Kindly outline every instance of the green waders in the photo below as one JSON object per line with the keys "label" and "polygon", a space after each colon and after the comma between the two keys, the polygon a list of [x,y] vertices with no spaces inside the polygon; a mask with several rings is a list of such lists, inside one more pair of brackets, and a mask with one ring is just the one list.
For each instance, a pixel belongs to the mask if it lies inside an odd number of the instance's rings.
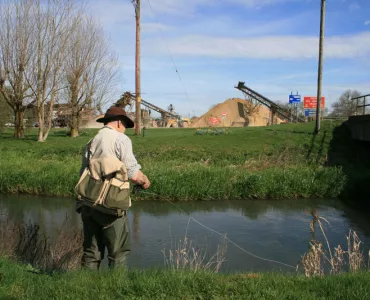
{"label": "green waders", "polygon": [[82,266],[89,269],[98,270],[104,257],[105,248],[107,248],[109,265],[110,268],[126,266],[125,265],[127,257],[130,252],[130,239],[128,221],[126,215],[120,218],[119,218],[102,213],[92,208],[84,206],[81,209],[81,215],[83,223],[84,240],[83,247],[84,252],[82,259]]}

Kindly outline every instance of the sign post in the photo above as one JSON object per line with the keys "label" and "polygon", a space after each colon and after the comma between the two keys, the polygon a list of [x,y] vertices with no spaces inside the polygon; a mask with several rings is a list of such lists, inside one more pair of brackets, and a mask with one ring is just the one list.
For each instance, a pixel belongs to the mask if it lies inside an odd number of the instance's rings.
{"label": "sign post", "polygon": [[[317,97],[311,96],[307,96],[305,97],[304,98],[304,104],[305,116],[308,117],[316,117],[317,115]],[[325,107],[325,97],[321,97],[320,105],[320,109],[324,109]]]}
{"label": "sign post", "polygon": [[227,115],[227,112],[222,112],[221,115],[221,117],[223,121],[223,127],[225,127],[225,119]]}
{"label": "sign post", "polygon": [[293,106],[295,106],[296,120],[298,120],[298,105],[301,101],[301,96],[300,94],[299,96],[297,91],[297,95],[292,95],[294,94],[289,95],[289,102],[291,105],[291,123],[293,122],[292,118],[293,112]]}
{"label": "sign post", "polygon": [[299,95],[289,95],[289,103],[300,103],[301,101],[301,96]]}

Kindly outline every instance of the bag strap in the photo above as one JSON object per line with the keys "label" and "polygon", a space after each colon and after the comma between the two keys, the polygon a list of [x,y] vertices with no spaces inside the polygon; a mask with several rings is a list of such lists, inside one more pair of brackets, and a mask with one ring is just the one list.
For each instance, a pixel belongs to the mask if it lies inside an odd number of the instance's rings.
{"label": "bag strap", "polygon": [[92,142],[94,139],[95,138],[91,138],[86,145],[85,148],[87,147],[87,164],[86,168],[90,171],[91,171],[90,168],[91,151],[92,147]]}
{"label": "bag strap", "polygon": [[92,140],[91,138],[87,144],[88,148],[88,152],[87,159],[88,163],[90,163],[92,144],[92,142],[94,139],[93,137]]}

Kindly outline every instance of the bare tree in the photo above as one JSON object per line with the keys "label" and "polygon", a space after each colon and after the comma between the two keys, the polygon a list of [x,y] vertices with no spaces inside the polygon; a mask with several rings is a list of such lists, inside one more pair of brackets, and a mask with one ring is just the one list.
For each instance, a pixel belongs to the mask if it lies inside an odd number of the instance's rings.
{"label": "bare tree", "polygon": [[256,113],[258,113],[261,106],[261,103],[253,98],[249,96],[246,96],[246,101],[243,105],[243,107],[244,115],[250,117]]}
{"label": "bare tree", "polygon": [[347,117],[353,115],[357,112],[357,105],[356,101],[352,101],[352,97],[353,98],[361,96],[360,92],[356,90],[352,90],[348,89],[342,94],[338,100],[332,104],[333,111],[332,111],[331,115],[335,117]]}
{"label": "bare tree", "polygon": [[65,95],[66,100],[70,109],[70,136],[75,137],[79,135],[80,122],[82,114],[91,111],[96,107],[101,108],[108,100],[115,86],[115,80],[118,74],[117,69],[117,58],[109,49],[109,45],[104,35],[101,27],[91,18],[84,18],[77,26],[77,27],[69,37],[68,56],[65,63],[65,79],[67,87]]}
{"label": "bare tree", "polygon": [[11,123],[11,121],[12,111],[10,107],[6,102],[1,92],[0,95],[0,132],[1,132],[5,125]]}
{"label": "bare tree", "polygon": [[24,112],[27,106],[32,100],[29,85],[26,80],[26,76],[33,52],[34,43],[33,36],[35,28],[33,21],[32,8],[35,1],[29,0],[23,0],[17,1],[5,0],[0,6],[0,91],[4,99],[12,109],[14,113],[15,124],[14,137],[20,138],[24,137]]}
{"label": "bare tree", "polygon": [[298,118],[304,118],[305,116],[304,102],[295,103],[293,104],[281,101],[280,102],[279,100],[274,102],[282,108],[285,109],[285,113],[290,115],[292,121],[298,121]]}
{"label": "bare tree", "polygon": [[63,70],[63,63],[67,55],[67,43],[71,32],[75,29],[79,19],[80,14],[71,0],[50,0],[41,4],[41,0],[37,0],[34,4],[34,11],[33,15],[36,28],[34,35],[34,39],[36,43],[34,54],[32,58],[32,64],[26,78],[32,91],[38,119],[39,127],[38,141],[45,141],[49,133],[52,123],[53,112],[55,100],[59,94],[61,89]]}

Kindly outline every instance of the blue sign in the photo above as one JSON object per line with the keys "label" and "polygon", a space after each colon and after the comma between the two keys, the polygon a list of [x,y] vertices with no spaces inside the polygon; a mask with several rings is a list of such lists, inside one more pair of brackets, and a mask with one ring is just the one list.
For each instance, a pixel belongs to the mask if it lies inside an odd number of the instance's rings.
{"label": "blue sign", "polygon": [[316,116],[316,109],[305,109],[305,116],[308,117],[312,116]]}
{"label": "blue sign", "polygon": [[301,101],[301,96],[299,95],[289,95],[289,103],[300,103]]}

